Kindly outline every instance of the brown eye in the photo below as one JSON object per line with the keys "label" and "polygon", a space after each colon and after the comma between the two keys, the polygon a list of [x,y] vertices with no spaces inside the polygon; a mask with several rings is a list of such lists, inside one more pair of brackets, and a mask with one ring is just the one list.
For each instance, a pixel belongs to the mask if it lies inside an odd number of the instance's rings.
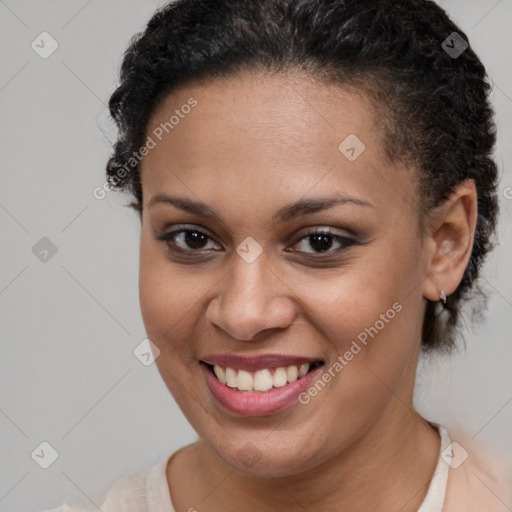
{"label": "brown eye", "polygon": [[[299,252],[303,252],[309,254],[315,254],[326,253],[335,254],[354,244],[354,240],[350,238],[334,233],[330,229],[326,229],[309,233],[300,239],[295,245],[304,248],[299,250]],[[305,250],[309,247],[312,251]],[[333,246],[338,248],[331,250]]]}
{"label": "brown eye", "polygon": [[205,250],[208,250],[208,243],[211,239],[207,233],[197,229],[181,229],[166,233],[156,236],[156,240],[165,241],[170,249],[182,252],[197,252]]}
{"label": "brown eye", "polygon": [[208,237],[204,233],[197,231],[190,231],[186,230],[188,231],[183,231],[178,233],[178,235],[184,235],[181,240],[185,244],[190,248],[195,249],[200,249],[204,248]]}

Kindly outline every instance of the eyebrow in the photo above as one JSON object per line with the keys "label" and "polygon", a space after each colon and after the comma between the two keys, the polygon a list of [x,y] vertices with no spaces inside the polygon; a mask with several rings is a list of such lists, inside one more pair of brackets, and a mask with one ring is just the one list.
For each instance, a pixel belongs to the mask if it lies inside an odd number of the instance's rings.
{"label": "eyebrow", "polygon": [[[368,201],[347,195],[337,195],[332,197],[320,198],[302,199],[281,208],[273,215],[272,221],[290,221],[300,216],[314,213],[328,209],[338,205],[347,204],[352,204],[374,208],[374,205]],[[216,219],[224,223],[221,215],[205,203],[184,197],[174,196],[162,193],[158,193],[151,198],[148,204],[148,208],[158,203],[167,203],[183,211],[193,214],[209,218]]]}

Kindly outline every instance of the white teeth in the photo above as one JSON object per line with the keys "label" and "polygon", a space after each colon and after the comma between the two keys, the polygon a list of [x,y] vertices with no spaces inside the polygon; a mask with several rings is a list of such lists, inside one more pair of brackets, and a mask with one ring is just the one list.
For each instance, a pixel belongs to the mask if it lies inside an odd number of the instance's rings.
{"label": "white teeth", "polygon": [[310,366],[309,364],[302,364],[299,369],[298,371],[298,375],[299,377],[303,377],[308,373]]}
{"label": "white teeth", "polygon": [[281,367],[276,369],[273,376],[272,381],[274,387],[281,387],[287,384],[287,373],[285,368]]}
{"label": "white teeth", "polygon": [[291,365],[287,367],[281,367],[273,369],[262,369],[252,373],[242,369],[238,370],[228,367],[222,367],[218,365],[214,365],[213,370],[219,381],[231,388],[236,388],[241,391],[255,391],[264,392],[274,388],[281,387],[298,379],[303,377],[309,372],[310,364],[306,363],[299,366],[295,365]]}
{"label": "white teeth", "polygon": [[238,370],[238,373],[236,383],[237,383],[236,387],[240,390],[245,391],[249,391],[253,389],[253,379],[252,374],[244,370]]}
{"label": "white teeth", "polygon": [[226,376],[226,385],[230,387],[237,387],[237,371],[231,368],[227,367],[225,372]]}
{"label": "white teeth", "polygon": [[273,384],[273,379],[272,375],[268,369],[263,369],[255,372],[254,376],[253,389],[257,391],[266,391],[272,388]]}
{"label": "white teeth", "polygon": [[289,366],[287,369],[287,378],[288,382],[294,382],[298,377],[298,370],[297,366]]}
{"label": "white teeth", "polygon": [[215,365],[214,368],[214,372],[218,379],[224,384],[226,384],[226,374],[223,368],[217,365]]}

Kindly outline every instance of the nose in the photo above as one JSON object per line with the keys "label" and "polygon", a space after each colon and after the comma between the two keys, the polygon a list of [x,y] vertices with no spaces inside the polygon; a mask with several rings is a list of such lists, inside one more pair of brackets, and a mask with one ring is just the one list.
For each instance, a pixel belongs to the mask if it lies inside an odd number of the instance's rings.
{"label": "nose", "polygon": [[262,254],[253,263],[248,263],[237,255],[231,269],[218,285],[218,292],[208,304],[206,315],[207,321],[226,332],[231,338],[242,341],[255,341],[261,337],[257,336],[264,331],[285,328],[292,324],[296,315],[296,309],[292,298],[294,294],[275,270],[269,266],[267,258]]}

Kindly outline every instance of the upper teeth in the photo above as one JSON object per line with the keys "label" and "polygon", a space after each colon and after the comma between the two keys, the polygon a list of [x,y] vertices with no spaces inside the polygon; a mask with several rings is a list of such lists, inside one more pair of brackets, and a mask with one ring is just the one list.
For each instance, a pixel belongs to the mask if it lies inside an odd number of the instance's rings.
{"label": "upper teeth", "polygon": [[240,369],[239,370],[228,367],[224,368],[218,365],[214,365],[214,373],[221,382],[232,388],[237,388],[241,391],[267,391],[273,387],[281,387],[298,379],[305,376],[309,372],[310,366],[309,362],[299,366],[293,365],[286,367],[280,367],[272,369],[262,369],[255,372],[251,372]]}

